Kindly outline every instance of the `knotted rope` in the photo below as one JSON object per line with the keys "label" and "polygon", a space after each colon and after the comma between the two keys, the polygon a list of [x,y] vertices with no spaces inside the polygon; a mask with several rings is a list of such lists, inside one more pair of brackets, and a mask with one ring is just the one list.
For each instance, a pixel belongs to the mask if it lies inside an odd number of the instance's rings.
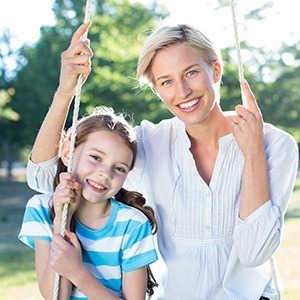
{"label": "knotted rope", "polygon": [[[75,145],[76,133],[76,129],[79,111],[80,105],[80,100],[83,83],[82,74],[78,78],[74,102],[74,106],[72,122],[69,155],[68,172],[70,173],[72,172],[74,156]],[[68,208],[68,203],[65,203],[63,207],[62,221],[60,231],[60,233],[63,237],[66,227]],[[55,276],[53,296],[53,300],[57,300],[58,299],[60,279],[60,275],[56,272]],[[85,13],[84,24],[90,20],[91,10],[91,0],[87,0],[85,7]],[[82,41],[86,41],[87,37],[87,32],[82,36]]]}

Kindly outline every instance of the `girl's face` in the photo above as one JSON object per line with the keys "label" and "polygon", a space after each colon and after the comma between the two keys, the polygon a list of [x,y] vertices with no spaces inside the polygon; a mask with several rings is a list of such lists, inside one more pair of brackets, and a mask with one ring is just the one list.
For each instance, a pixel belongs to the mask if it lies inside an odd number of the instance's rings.
{"label": "girl's face", "polygon": [[151,70],[154,78],[154,88],[171,112],[180,119],[188,126],[198,124],[205,120],[215,106],[216,98],[216,91],[218,94],[218,82],[221,76],[221,66],[217,60],[211,67],[207,65],[202,58],[200,51],[196,48],[186,43],[178,43],[161,50],[157,53],[153,62]]}
{"label": "girl's face", "polygon": [[96,203],[103,202],[116,194],[121,188],[130,169],[133,158],[132,152],[128,146],[117,133],[106,130],[101,130],[90,134],[89,135],[86,142],[79,145],[75,150],[74,157],[73,170],[76,180],[82,185],[82,197],[90,203]]}

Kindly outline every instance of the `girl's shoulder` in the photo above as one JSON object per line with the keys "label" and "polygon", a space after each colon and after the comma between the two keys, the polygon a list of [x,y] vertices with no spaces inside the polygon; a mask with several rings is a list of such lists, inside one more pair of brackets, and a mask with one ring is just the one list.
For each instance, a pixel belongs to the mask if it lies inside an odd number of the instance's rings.
{"label": "girl's shoulder", "polygon": [[117,209],[117,221],[120,222],[129,221],[133,221],[141,223],[148,221],[148,218],[139,210],[138,209],[123,203],[119,202],[114,199],[115,200],[113,200]]}
{"label": "girl's shoulder", "polygon": [[39,207],[48,208],[50,207],[52,200],[52,195],[50,194],[37,194],[33,196],[27,201],[26,207],[32,207],[38,209]]}

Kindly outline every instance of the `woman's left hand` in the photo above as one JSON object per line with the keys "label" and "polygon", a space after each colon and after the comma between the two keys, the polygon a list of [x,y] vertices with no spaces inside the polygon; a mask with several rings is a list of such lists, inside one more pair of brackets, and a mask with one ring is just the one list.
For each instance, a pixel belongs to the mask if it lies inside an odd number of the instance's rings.
{"label": "woman's left hand", "polygon": [[258,106],[254,95],[248,83],[244,80],[241,85],[243,97],[243,105],[237,105],[235,109],[237,115],[231,117],[233,124],[233,134],[238,144],[242,151],[245,158],[254,156],[264,151],[263,124],[263,120],[261,112]]}
{"label": "woman's left hand", "polygon": [[72,281],[72,277],[75,276],[79,269],[83,266],[82,259],[81,246],[77,237],[75,233],[65,230],[65,238],[58,234],[53,235],[51,246],[50,260],[50,264],[54,270],[56,272],[62,276]]}

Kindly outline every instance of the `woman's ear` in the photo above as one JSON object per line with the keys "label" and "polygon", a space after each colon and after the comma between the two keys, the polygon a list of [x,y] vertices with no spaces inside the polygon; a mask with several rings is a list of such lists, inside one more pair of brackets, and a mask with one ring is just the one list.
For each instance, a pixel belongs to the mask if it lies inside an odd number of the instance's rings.
{"label": "woman's ear", "polygon": [[216,83],[220,82],[222,75],[222,67],[219,61],[217,60],[216,60],[213,65],[213,71],[214,83]]}
{"label": "woman's ear", "polygon": [[60,151],[60,155],[61,159],[65,166],[68,166],[69,162],[69,157],[70,145],[70,141],[67,137],[61,144]]}

